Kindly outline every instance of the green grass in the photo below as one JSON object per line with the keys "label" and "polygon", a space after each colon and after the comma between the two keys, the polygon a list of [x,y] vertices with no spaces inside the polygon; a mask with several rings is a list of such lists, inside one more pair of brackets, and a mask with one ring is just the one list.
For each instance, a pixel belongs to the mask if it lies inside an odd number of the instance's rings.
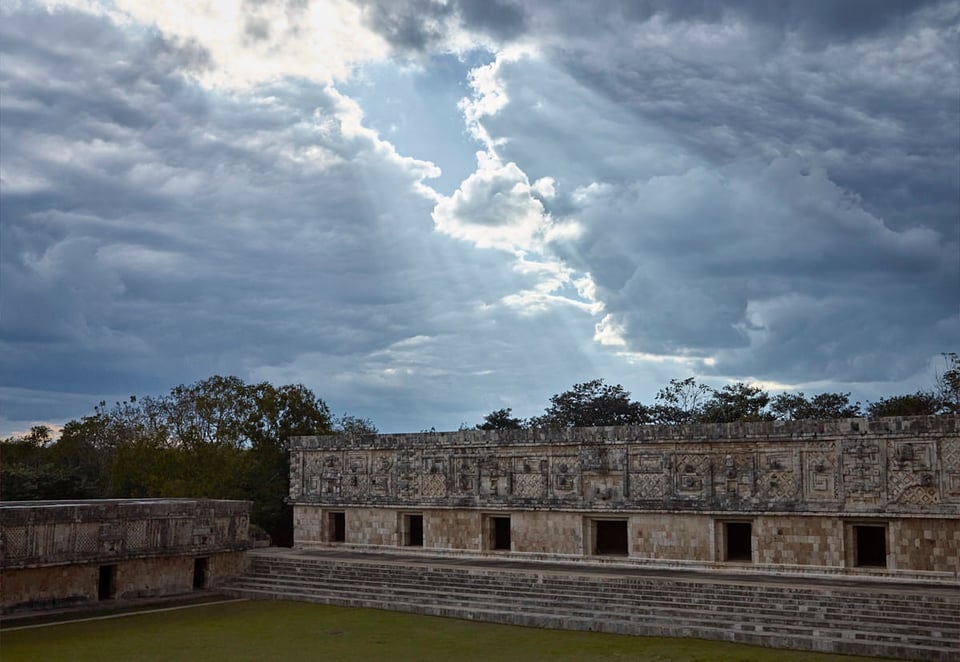
{"label": "green grass", "polygon": [[853,661],[870,659],[766,649],[735,644],[688,639],[650,638],[514,627],[375,610],[341,608],[291,602],[246,601],[77,623],[67,623],[27,630],[0,632],[0,658],[5,662],[48,660],[92,661],[117,660],[263,661],[268,660],[373,660],[422,662],[436,660],[463,662],[596,660],[737,662],[742,661]]}

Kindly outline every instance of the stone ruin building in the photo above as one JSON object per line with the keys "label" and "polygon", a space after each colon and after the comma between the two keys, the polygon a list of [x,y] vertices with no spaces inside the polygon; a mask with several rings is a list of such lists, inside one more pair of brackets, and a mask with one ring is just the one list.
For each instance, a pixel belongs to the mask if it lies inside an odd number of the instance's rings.
{"label": "stone ruin building", "polygon": [[435,553],[601,561],[676,567],[735,567],[759,572],[853,574],[935,578],[956,582],[960,576],[960,419],[954,416],[541,430],[472,431],[392,435],[300,437],[289,440],[291,471],[290,502],[294,505],[295,545],[302,549],[331,547],[374,550],[397,549]]}
{"label": "stone ruin building", "polygon": [[249,546],[250,502],[240,501],[175,499],[147,499],[139,500],[107,500],[0,502],[0,581],[3,612],[95,604],[103,600],[149,598],[182,594],[219,585],[226,579],[243,573],[246,566],[245,552]]}

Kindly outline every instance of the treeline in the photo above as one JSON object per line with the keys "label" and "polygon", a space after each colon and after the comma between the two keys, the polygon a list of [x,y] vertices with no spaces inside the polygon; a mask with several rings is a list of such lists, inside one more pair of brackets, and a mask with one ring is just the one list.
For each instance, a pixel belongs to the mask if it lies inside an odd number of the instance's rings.
{"label": "treeline", "polygon": [[740,382],[715,389],[697,381],[692,377],[681,380],[674,379],[657,393],[654,404],[647,405],[631,400],[631,394],[620,385],[608,385],[601,378],[575,385],[569,390],[553,396],[543,415],[525,419],[512,416],[512,407],[490,412],[475,428],[488,430],[503,429],[586,427],[643,424],[719,423],[741,421],[826,419],[837,418],[960,414],[960,357],[955,353],[946,353],[944,370],[937,374],[932,389],[883,398],[865,405],[850,400],[850,393],[826,392],[807,397],[803,392],[772,395],[759,386]]}
{"label": "treeline", "polygon": [[[289,492],[288,454],[283,445],[288,436],[378,432],[370,420],[349,416],[333,417],[326,403],[303,385],[248,384],[238,378],[216,376],[193,384],[177,386],[165,395],[96,406],[92,415],[66,423],[57,439],[48,427],[36,426],[26,435],[10,437],[0,444],[0,500],[171,497],[241,499],[253,501],[252,522],[280,545],[292,543],[292,513],[284,501]],[[802,393],[771,395],[758,386],[740,382],[716,390],[691,378],[672,381],[658,392],[651,406],[633,400],[623,386],[606,384],[602,378],[586,382],[553,396],[543,415],[524,420],[513,416],[510,407],[489,413],[476,429],[503,429],[718,422],[944,414],[960,414],[960,360],[956,354],[945,354],[946,366],[930,390],[884,398],[864,405],[850,401],[850,393],[822,393],[808,397]]]}
{"label": "treeline", "polygon": [[49,428],[37,425],[26,435],[4,439],[0,469],[0,498],[7,500],[172,497],[236,499],[253,500],[252,522],[280,544],[292,543],[292,516],[284,500],[288,493],[289,477],[288,457],[283,444],[288,436],[329,434],[340,431],[377,432],[371,421],[348,416],[333,418],[327,405],[303,385],[274,386],[268,383],[248,384],[235,377],[215,376],[188,386],[178,386],[162,397],[132,398],[109,407],[102,401],[92,415],[66,423],[57,440]]}

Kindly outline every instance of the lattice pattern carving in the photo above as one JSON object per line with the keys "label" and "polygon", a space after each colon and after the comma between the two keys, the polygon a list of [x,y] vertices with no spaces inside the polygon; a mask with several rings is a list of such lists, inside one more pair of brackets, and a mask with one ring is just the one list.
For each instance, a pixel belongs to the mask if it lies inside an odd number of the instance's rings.
{"label": "lattice pattern carving", "polygon": [[542,498],[546,493],[546,484],[545,475],[538,473],[516,473],[513,478],[513,494],[518,497],[523,498]]}
{"label": "lattice pattern carving", "polygon": [[794,456],[790,453],[769,453],[761,456],[761,490],[764,498],[774,502],[795,500],[797,496],[797,474],[794,468]]}
{"label": "lattice pattern carving", "polygon": [[125,527],[125,543],[128,549],[141,549],[147,546],[147,522],[143,520],[139,521],[127,521]]}
{"label": "lattice pattern carving", "polygon": [[5,527],[2,532],[4,549],[3,550],[4,557],[8,559],[22,558],[27,556],[27,551],[28,533],[26,527]]}

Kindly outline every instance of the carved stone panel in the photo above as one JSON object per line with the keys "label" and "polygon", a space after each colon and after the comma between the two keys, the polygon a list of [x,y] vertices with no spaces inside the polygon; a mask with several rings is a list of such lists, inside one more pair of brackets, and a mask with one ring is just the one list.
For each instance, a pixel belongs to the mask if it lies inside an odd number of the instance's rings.
{"label": "carved stone panel", "polygon": [[934,479],[935,447],[933,443],[898,441],[888,443],[887,454],[887,498],[892,503],[925,506],[940,502],[939,491]]}
{"label": "carved stone panel", "polygon": [[941,441],[941,452],[944,490],[943,497],[944,501],[960,502],[960,439],[945,439]]}
{"label": "carved stone panel", "polygon": [[803,478],[803,500],[811,502],[835,502],[839,499],[838,488],[836,458],[836,450],[833,443],[822,443],[809,446],[801,452],[801,463]]}
{"label": "carved stone panel", "polygon": [[505,497],[511,494],[511,463],[509,458],[505,458],[494,455],[487,455],[480,460],[480,492],[481,496],[498,497]]}
{"label": "carved stone panel", "polygon": [[689,453],[674,455],[674,492],[677,497],[688,499],[705,499],[711,492],[711,468],[710,455],[699,453],[694,454]]}
{"label": "carved stone panel", "polygon": [[454,486],[453,490],[455,494],[464,495],[474,495],[478,493],[479,475],[479,466],[476,458],[469,456],[463,456],[453,458],[455,477]]}
{"label": "carved stone panel", "polygon": [[845,495],[845,500],[866,505],[879,505],[882,501],[882,482],[880,452],[880,445],[878,441],[858,439],[842,441],[842,472]]}
{"label": "carved stone panel", "polygon": [[322,461],[320,487],[320,491],[321,495],[332,496],[339,496],[341,492],[342,466],[340,455],[328,454],[323,456]]}
{"label": "carved stone panel", "polygon": [[613,504],[622,502],[624,495],[624,481],[622,472],[606,472],[602,473],[594,472],[582,472],[583,497],[584,501],[593,505]]}
{"label": "carved stone panel", "polygon": [[761,453],[760,458],[760,488],[763,498],[769,502],[791,502],[797,500],[799,483],[795,455],[792,451]]}
{"label": "carved stone panel", "polygon": [[389,452],[378,452],[372,454],[370,463],[371,467],[369,487],[369,494],[374,497],[385,497],[391,494],[393,482],[392,477],[395,461],[394,454]]}
{"label": "carved stone panel", "polygon": [[630,473],[629,477],[630,497],[634,500],[660,500],[666,498],[670,491],[669,469],[670,467],[669,458],[660,453],[638,453],[630,455],[629,460]]}
{"label": "carved stone panel", "polygon": [[579,470],[578,457],[571,455],[552,456],[550,463],[552,490],[554,496],[560,498],[576,498],[579,493]]}
{"label": "carved stone panel", "polygon": [[546,494],[548,475],[548,460],[540,455],[533,457],[523,457],[515,459],[513,478],[513,495],[519,498],[543,498]]}
{"label": "carved stone panel", "polygon": [[420,486],[419,457],[417,453],[413,451],[403,451],[398,456],[395,465],[396,487],[396,496],[402,500],[413,500],[420,496]]}
{"label": "carved stone panel", "polygon": [[421,492],[423,496],[435,498],[445,497],[447,494],[447,472],[448,458],[445,456],[430,456],[423,458],[423,469],[421,483]]}
{"label": "carved stone panel", "polygon": [[727,453],[722,455],[718,454],[713,456],[713,479],[714,495],[722,499],[744,499],[752,497],[755,492],[755,482],[756,476],[754,456],[750,453]]}
{"label": "carved stone panel", "polygon": [[366,454],[356,453],[347,454],[346,464],[346,468],[341,487],[342,492],[344,496],[359,497],[366,496],[369,491],[369,477],[367,469],[367,458]]}
{"label": "carved stone panel", "polygon": [[323,458],[321,454],[316,452],[304,452],[302,457],[303,467],[302,473],[303,483],[303,492],[305,495],[312,496],[320,495],[322,491],[323,465]]}

